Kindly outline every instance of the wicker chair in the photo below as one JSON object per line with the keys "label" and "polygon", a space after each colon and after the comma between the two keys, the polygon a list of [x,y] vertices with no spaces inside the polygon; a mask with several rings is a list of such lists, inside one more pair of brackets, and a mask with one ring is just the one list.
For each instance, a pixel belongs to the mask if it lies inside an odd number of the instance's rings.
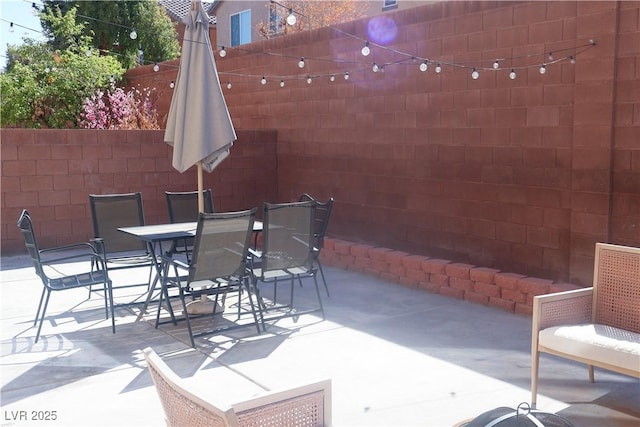
{"label": "wicker chair", "polygon": [[590,382],[594,381],[593,366],[640,378],[640,273],[640,248],[600,243],[596,243],[593,287],[534,297],[532,328],[532,354],[531,377],[532,407],[536,407],[539,364],[539,354],[543,352],[584,363],[588,365]]}
{"label": "wicker chair", "polygon": [[150,348],[145,348],[144,354],[152,378],[165,413],[167,426],[172,427],[185,427],[246,426],[311,427],[331,425],[331,381],[328,379],[280,391],[269,392],[251,399],[232,404],[215,402],[210,398],[201,397],[190,391],[188,385],[170,369],[168,365]]}

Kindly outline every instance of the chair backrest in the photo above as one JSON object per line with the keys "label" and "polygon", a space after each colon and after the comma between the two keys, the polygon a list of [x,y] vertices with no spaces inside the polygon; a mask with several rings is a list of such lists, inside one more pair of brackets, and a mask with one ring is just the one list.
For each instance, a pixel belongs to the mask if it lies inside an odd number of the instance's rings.
{"label": "chair backrest", "polygon": [[190,267],[189,282],[204,280],[210,280],[215,278],[244,277],[246,273],[246,264],[257,208],[249,210],[223,213],[200,213],[198,222]]}
{"label": "chair backrest", "polygon": [[103,239],[106,252],[113,253],[135,251],[147,251],[147,247],[144,242],[117,230],[121,227],[140,226],[145,225],[144,218],[142,196],[140,192],[130,193],[99,195],[92,194],[89,196],[94,230],[94,237]]}
{"label": "chair backrest", "polygon": [[[170,223],[193,222],[197,221],[199,216],[198,203],[198,191],[180,192],[175,192],[165,191],[167,205]],[[214,208],[211,189],[203,189],[204,213],[215,213]]]}
{"label": "chair backrest", "polygon": [[314,245],[317,249],[321,249],[324,245],[324,239],[328,225],[334,201],[334,197],[330,197],[326,202],[322,202],[316,199],[307,193],[302,193],[297,201],[315,201],[316,203],[315,215],[313,228],[314,236]]}
{"label": "chair backrest", "polygon": [[275,270],[284,270],[302,267],[310,269],[312,267],[314,238],[313,227],[316,201],[299,202],[275,204],[264,203],[263,242],[262,270],[263,274]]}
{"label": "chair backrest", "polygon": [[44,278],[39,249],[33,228],[33,224],[30,215],[26,209],[23,209],[21,214],[17,222],[17,224],[24,238],[26,248],[33,263],[37,274],[39,277]]}
{"label": "chair backrest", "polygon": [[622,329],[640,333],[640,248],[609,244],[597,243],[595,255],[593,290],[594,297],[592,313],[594,323],[604,324]]}
{"label": "chair backrest", "polygon": [[146,348],[143,352],[153,381],[165,413],[168,427],[182,427],[187,426],[194,427],[237,426],[238,422],[232,406],[214,404],[201,398],[189,391],[183,380],[175,374],[167,364],[150,348]]}

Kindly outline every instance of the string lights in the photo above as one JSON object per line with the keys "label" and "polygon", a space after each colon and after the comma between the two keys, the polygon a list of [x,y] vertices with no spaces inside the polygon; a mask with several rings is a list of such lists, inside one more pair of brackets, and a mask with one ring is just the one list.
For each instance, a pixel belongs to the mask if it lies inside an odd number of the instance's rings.
{"label": "string lights", "polygon": [[[423,73],[427,73],[431,64],[436,75],[440,75],[444,69],[463,69],[470,70],[472,79],[478,80],[482,72],[490,71],[497,72],[506,70],[509,79],[514,80],[519,76],[516,71],[537,68],[540,74],[546,74],[547,66],[565,61],[575,65],[577,54],[596,45],[594,39],[585,44],[543,53],[544,60],[539,62],[529,60],[541,56],[540,52],[517,57],[503,58],[496,58],[483,65],[481,60],[474,64],[439,61],[435,58],[426,58],[400,51],[390,46],[381,45],[359,37],[334,27],[328,26],[337,32],[359,40],[363,43],[360,53],[365,57],[369,56],[372,52],[372,47],[389,52],[402,59],[384,63],[374,62],[365,63],[354,60],[348,60],[333,58],[312,58],[304,56],[296,56],[298,68],[308,68],[309,60],[331,62],[335,64],[353,64],[360,68],[360,72],[366,72],[367,68],[375,73],[384,72],[387,66],[419,63],[418,70]],[[219,76],[225,75],[231,77],[259,79],[261,85],[266,85],[268,80],[273,79],[280,82],[280,87],[285,87],[285,80],[306,80],[309,85],[313,79],[325,77],[331,82],[335,82],[336,76],[342,74],[345,80],[349,80],[350,72],[337,73],[333,71],[326,74],[307,74],[306,77],[297,75],[287,76],[254,76],[247,74],[228,72],[219,72]],[[293,55],[264,51],[253,51],[241,46],[237,46],[232,49],[273,56],[292,57]],[[289,13],[286,19],[287,25],[295,25],[297,21],[296,17],[297,11],[287,7]],[[130,29],[129,37],[133,40],[137,39],[138,34],[135,28],[114,23],[106,22],[109,24]],[[228,52],[225,46],[221,46],[218,53],[221,58],[226,58]],[[141,63],[153,64],[153,71],[158,72],[161,66],[156,62],[149,62],[142,60]],[[117,54],[119,53],[101,49],[100,54]],[[105,22],[88,16],[77,15],[82,18]],[[178,68],[178,65],[162,64],[168,68]],[[34,2],[32,6],[35,11],[40,12],[39,8]],[[227,89],[232,89],[232,82],[228,80]],[[14,24],[10,21],[10,30],[14,29]],[[527,63],[525,65],[513,66],[523,62]],[[91,56],[91,51],[87,51],[87,56]],[[568,52],[568,56],[562,56],[564,52]],[[172,80],[170,87],[175,85]],[[275,1],[271,2],[283,6]],[[21,27],[18,23],[15,26]]]}

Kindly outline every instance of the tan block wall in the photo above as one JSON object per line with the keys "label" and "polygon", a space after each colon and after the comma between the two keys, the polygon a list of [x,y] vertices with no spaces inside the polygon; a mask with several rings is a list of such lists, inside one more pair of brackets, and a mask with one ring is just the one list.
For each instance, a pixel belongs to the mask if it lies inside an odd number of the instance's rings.
{"label": "tan block wall", "polygon": [[[25,252],[24,241],[17,228],[16,222],[23,208],[29,210],[35,223],[38,241],[42,248],[87,241],[93,236],[89,194],[100,194],[142,192],[146,224],[153,224],[169,222],[164,191],[191,191],[197,189],[197,177],[195,167],[180,175],[171,165],[171,148],[163,141],[164,131],[34,130],[30,129],[4,129],[0,132],[2,167],[1,208],[1,248],[3,256]],[[204,172],[204,188],[212,188],[215,210],[220,211],[240,210],[260,206],[266,201],[278,201],[276,165],[276,132],[267,130],[253,131],[241,130],[228,158],[210,174]]]}

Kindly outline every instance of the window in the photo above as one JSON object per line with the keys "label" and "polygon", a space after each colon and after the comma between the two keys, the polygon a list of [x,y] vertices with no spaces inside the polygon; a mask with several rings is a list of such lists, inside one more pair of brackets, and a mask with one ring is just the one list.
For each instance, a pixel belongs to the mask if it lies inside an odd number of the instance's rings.
{"label": "window", "polygon": [[245,11],[231,15],[231,46],[235,46],[252,42],[251,41],[251,13],[250,9]]}
{"label": "window", "polygon": [[389,9],[394,8],[398,6],[398,0],[383,0],[383,9]]}
{"label": "window", "polygon": [[283,9],[281,5],[273,3],[271,2],[269,12],[269,35],[275,35],[284,33],[286,28],[286,16],[282,15],[283,10],[286,11],[286,9]]}

